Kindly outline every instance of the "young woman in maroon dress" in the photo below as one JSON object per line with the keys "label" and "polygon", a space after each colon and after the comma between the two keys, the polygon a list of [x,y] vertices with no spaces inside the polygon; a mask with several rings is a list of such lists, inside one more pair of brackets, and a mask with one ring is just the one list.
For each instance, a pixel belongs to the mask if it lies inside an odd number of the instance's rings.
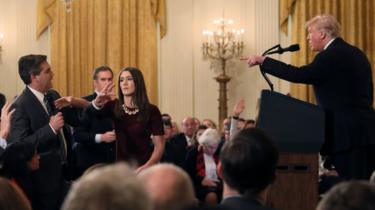
{"label": "young woman in maroon dress", "polygon": [[117,150],[116,152],[117,160],[124,160],[130,162],[136,161],[139,166],[136,171],[138,172],[154,164],[158,163],[164,151],[163,127],[161,114],[158,108],[154,105],[149,103],[144,80],[142,73],[139,69],[132,67],[128,67],[120,71],[118,85],[118,99],[107,102],[113,85],[107,85],[94,101],[95,106],[104,108],[99,112],[114,116],[114,127],[116,134]]}

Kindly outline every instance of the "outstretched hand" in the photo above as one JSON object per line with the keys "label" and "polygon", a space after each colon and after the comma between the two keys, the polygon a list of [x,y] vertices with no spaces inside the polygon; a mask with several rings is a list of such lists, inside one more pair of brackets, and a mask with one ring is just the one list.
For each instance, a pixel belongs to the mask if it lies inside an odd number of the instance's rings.
{"label": "outstretched hand", "polygon": [[114,95],[113,90],[114,85],[112,82],[105,85],[105,86],[100,93],[99,93],[94,101],[95,106],[99,107],[103,107],[107,102],[112,100],[114,99]]}
{"label": "outstretched hand", "polygon": [[6,139],[9,133],[10,129],[11,120],[12,116],[15,111],[15,109],[14,109],[10,111],[11,104],[10,102],[6,102],[6,103],[3,107],[1,111],[1,119],[0,136],[1,138]]}
{"label": "outstretched hand", "polygon": [[72,98],[74,97],[70,96],[66,96],[62,97],[54,101],[55,106],[57,109],[61,109],[65,107],[70,107],[72,104]]}
{"label": "outstretched hand", "polygon": [[247,57],[240,58],[240,60],[246,60],[248,64],[249,67],[252,67],[256,65],[261,65],[263,62],[265,58],[264,56],[255,55],[251,55]]}

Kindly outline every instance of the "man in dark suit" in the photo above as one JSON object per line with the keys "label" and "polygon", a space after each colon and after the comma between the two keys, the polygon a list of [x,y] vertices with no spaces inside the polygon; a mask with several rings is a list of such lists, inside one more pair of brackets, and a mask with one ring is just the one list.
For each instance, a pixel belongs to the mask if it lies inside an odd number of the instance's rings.
{"label": "man in dark suit", "polygon": [[247,61],[250,67],[256,65],[261,65],[262,70],[275,76],[289,81],[299,83],[312,84],[314,89],[318,105],[322,107],[326,113],[326,135],[325,142],[321,150],[322,155],[328,157],[337,171],[340,177],[347,179],[368,179],[375,168],[375,114],[372,106],[373,102],[373,86],[371,66],[365,54],[357,48],[345,42],[339,35],[339,31],[340,25],[334,17],[329,15],[317,16],[307,22],[308,36],[309,43],[312,50],[318,52],[311,64],[299,67],[292,66],[268,57],[258,56],[249,56]]}
{"label": "man in dark suit", "polygon": [[224,144],[220,154],[220,160],[218,166],[218,175],[222,178],[224,183],[223,198],[221,205],[227,209],[238,210],[246,210],[250,209],[255,210],[271,210],[271,208],[264,206],[265,198],[263,193],[268,186],[272,183],[275,178],[276,169],[278,158],[278,151],[272,142],[261,130],[254,128],[248,128],[240,131],[229,141]]}
{"label": "man in dark suit", "polygon": [[[95,164],[100,163],[112,163],[115,159],[115,134],[112,119],[109,117],[98,115],[94,115],[89,113],[83,112],[80,126],[74,128],[74,138],[77,143],[74,148],[76,157],[76,166],[78,170],[78,176],[80,176],[86,169]],[[102,66],[95,69],[93,75],[93,81],[95,89],[94,93],[83,98],[89,101],[93,101],[102,90],[104,86],[113,81],[113,71],[107,66]]]}
{"label": "man in dark suit", "polygon": [[75,126],[78,122],[77,112],[69,108],[63,108],[58,111],[54,105],[55,100],[60,98],[59,94],[55,91],[51,89],[52,85],[53,73],[45,55],[27,55],[20,58],[19,63],[19,74],[26,86],[22,93],[17,98],[13,104],[15,110],[11,123],[11,131],[8,139],[9,143],[20,141],[26,142],[35,147],[40,156],[40,168],[31,174],[31,184],[35,193],[34,197],[31,201],[33,209],[42,210],[46,210],[59,209],[63,198],[66,187],[63,175],[63,170],[69,158],[68,154],[70,146],[69,133],[64,127],[65,122]]}
{"label": "man in dark suit", "polygon": [[197,144],[195,138],[194,140],[194,136],[196,129],[196,124],[193,117],[186,117],[182,122],[182,132],[173,136],[166,142],[165,149],[162,159],[162,162],[167,162],[172,163],[186,170],[186,160],[188,152],[191,149]]}

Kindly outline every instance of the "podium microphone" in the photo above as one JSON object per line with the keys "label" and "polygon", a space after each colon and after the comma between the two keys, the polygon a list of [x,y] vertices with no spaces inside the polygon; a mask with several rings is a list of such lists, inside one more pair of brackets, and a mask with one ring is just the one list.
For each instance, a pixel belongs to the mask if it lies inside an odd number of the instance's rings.
{"label": "podium microphone", "polygon": [[282,48],[279,44],[276,50],[270,51],[265,54],[265,55],[276,54],[276,53],[281,54],[285,52],[292,52],[300,50],[299,44],[295,44],[291,45],[289,47],[283,48]]}
{"label": "podium microphone", "polygon": [[[265,51],[262,55],[263,56],[277,53],[280,54],[284,53],[285,52],[292,52],[297,51],[300,49],[299,44],[293,44],[288,47],[284,48],[281,47],[280,44],[278,44]],[[270,80],[266,74],[265,71],[262,70],[262,67],[260,67],[261,73],[264,78],[270,87],[271,91],[273,91],[274,90],[272,82]]]}

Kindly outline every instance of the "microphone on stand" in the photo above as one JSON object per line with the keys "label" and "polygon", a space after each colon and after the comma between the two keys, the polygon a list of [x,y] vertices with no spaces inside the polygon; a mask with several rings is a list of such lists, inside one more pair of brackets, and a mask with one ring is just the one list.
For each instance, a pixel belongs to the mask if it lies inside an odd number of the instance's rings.
{"label": "microphone on stand", "polygon": [[[275,53],[282,54],[285,52],[292,52],[300,50],[299,44],[293,44],[288,47],[284,48],[283,48],[279,45],[277,45],[272,48],[271,48],[264,53],[262,54],[264,55],[277,54]],[[274,49],[277,47],[277,48],[275,51]]]}
{"label": "microphone on stand", "polygon": [[[278,44],[265,51],[262,55],[263,56],[277,53],[280,54],[284,53],[285,52],[292,52],[300,50],[299,44],[293,44],[288,47],[284,48],[281,47],[280,44]],[[270,87],[270,88],[273,93],[274,88],[272,83],[264,71],[263,72],[261,65],[260,68],[262,75]]]}

